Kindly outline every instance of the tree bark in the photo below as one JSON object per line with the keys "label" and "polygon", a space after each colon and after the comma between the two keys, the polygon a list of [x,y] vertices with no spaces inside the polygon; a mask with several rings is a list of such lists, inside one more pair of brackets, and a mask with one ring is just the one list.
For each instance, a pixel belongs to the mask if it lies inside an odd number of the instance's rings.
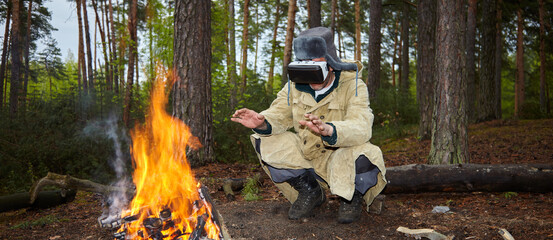
{"label": "tree bark", "polygon": [[248,39],[249,17],[249,0],[245,0],[244,3],[244,16],[243,23],[242,44],[242,51],[241,72],[241,82],[240,93],[242,99],[246,89],[247,77],[247,59]]}
{"label": "tree bark", "polygon": [[479,80],[478,111],[477,121],[480,122],[495,119],[495,106],[496,108],[495,99],[495,50],[496,44],[495,40],[496,34],[496,11],[495,0],[482,0],[482,36],[481,41],[482,50],[480,56],[481,64]]}
{"label": "tree bark", "polygon": [[277,42],[278,27],[280,20],[280,0],[276,0],[275,4],[276,6],[275,15],[275,19],[273,29],[273,36],[271,44],[271,55],[270,60],[268,77],[267,86],[267,93],[269,94],[273,94],[274,74],[275,63],[276,53],[276,48],[278,47]]}
{"label": "tree bark", "polygon": [[234,17],[235,13],[234,6],[235,0],[229,0],[229,20],[228,24],[229,34],[228,39],[229,37],[229,56],[227,59],[227,65],[228,77],[230,84],[229,83],[230,99],[230,106],[232,110],[235,109],[238,101],[237,98],[237,92],[238,88],[237,86],[236,63],[236,56],[235,25],[235,21]]}
{"label": "tree bark", "polygon": [[283,86],[287,83],[288,77],[287,67],[291,60],[292,48],[292,44],[294,36],[295,21],[296,9],[296,0],[291,0],[289,1],[288,12],[288,16],[286,32],[283,63],[282,80],[282,86]]}
{"label": "tree bark", "polygon": [[82,9],[82,1],[84,0],[77,0],[77,4],[78,28],[79,28],[78,32],[79,36],[78,51],[78,64],[80,71],[80,76],[82,80],[83,86],[83,91],[85,95],[88,94],[88,86],[87,75],[84,48],[82,16],[81,7]]}
{"label": "tree bark", "polygon": [[[256,35],[255,44],[255,48],[254,65],[253,72],[256,73],[257,73],[258,56],[259,48],[259,42],[260,32],[262,31],[256,30],[255,31],[254,31]],[[259,26],[259,3],[255,3],[254,1],[255,9],[255,18],[256,18],[255,22],[255,26]]]}
{"label": "tree bark", "polygon": [[21,14],[21,9],[22,1],[16,0],[12,0],[12,18],[11,43],[11,70],[10,93],[10,99],[9,97],[10,105],[10,114],[11,118],[15,118],[18,111],[18,100],[19,94],[21,87],[21,66],[22,68],[21,49],[21,22],[20,18]]}
{"label": "tree bark", "polygon": [[104,30],[104,29],[101,23],[100,18],[101,15],[98,14],[97,8],[98,8],[96,3],[95,0],[92,0],[92,4],[95,12],[95,21],[97,26],[100,33],[101,42],[103,55],[104,57],[104,64],[105,72],[104,74],[106,78],[106,86],[107,90],[111,90],[110,84],[111,86],[111,84],[109,72],[109,65],[110,63],[108,59],[109,51],[107,46],[106,45],[106,36]]}
{"label": "tree bark", "polygon": [[331,22],[330,26],[332,33],[333,37],[335,35],[336,29],[336,24],[337,6],[337,0],[331,0]]}
{"label": "tree bark", "polygon": [[402,20],[401,27],[402,25],[401,36],[402,42],[401,67],[400,88],[404,93],[408,93],[409,85],[409,27],[409,9],[410,7],[408,2],[404,0],[403,5],[403,9]]}
{"label": "tree bark", "polygon": [[6,1],[7,9],[6,18],[5,31],[4,35],[2,53],[0,67],[0,108],[2,108],[4,104],[4,87],[5,81],[8,82],[5,79],[6,67],[8,48],[8,44],[10,37],[10,32],[11,10],[12,12],[11,3],[10,5],[8,1]]}
{"label": "tree bark", "polygon": [[382,15],[382,0],[370,0],[369,33],[369,50],[368,57],[369,55],[368,64],[368,78],[367,83],[369,94],[370,99],[374,99],[376,96],[376,92],[380,86],[381,64],[381,49],[382,35],[381,31]]}
{"label": "tree bark", "polygon": [[399,57],[397,57],[399,51],[398,48],[399,48],[398,45],[402,45],[401,44],[398,39],[399,26],[399,22],[400,21],[396,20],[395,26],[393,39],[394,43],[393,47],[391,73],[392,71],[392,86],[395,87],[396,87],[396,67],[397,61]]}
{"label": "tree bark", "polygon": [[[476,39],[477,17],[477,4],[478,0],[469,0],[468,3],[467,26],[466,43],[466,58],[467,86],[467,92],[471,93],[475,93],[476,89],[476,76],[475,49]],[[469,122],[476,122],[476,94],[467,94],[467,117]]]}
{"label": "tree bark", "polygon": [[321,26],[321,0],[308,0],[308,22],[308,27],[311,28],[317,27]]}
{"label": "tree bark", "polygon": [[182,0],[178,0],[175,7],[174,32],[174,70],[175,82],[173,98],[173,115],[183,120],[191,128],[191,133],[199,139],[203,147],[192,152],[188,150],[187,157],[190,162],[191,166],[199,166],[213,161],[212,112],[211,87],[211,28],[210,24],[211,18],[211,14],[210,10],[211,4],[209,1],[199,0],[188,1]]}
{"label": "tree bark", "polygon": [[[118,78],[118,88],[124,96],[125,92],[125,83],[126,85],[125,76],[125,64],[124,62],[127,48],[123,44],[122,40],[126,38],[128,33],[127,31],[123,31],[118,33],[116,44],[118,51],[119,49],[118,55],[118,59],[119,59],[116,63],[116,70]],[[125,11],[125,3],[119,4],[119,0],[115,0],[118,7],[119,5],[121,9],[116,16],[115,22],[118,23],[127,22]]]}
{"label": "tree bark", "polygon": [[355,0],[355,60],[361,61],[361,29],[360,4],[360,0]]}
{"label": "tree bark", "polygon": [[91,48],[91,44],[95,44],[96,43],[91,43],[90,36],[89,24],[88,20],[87,7],[86,0],[81,0],[82,8],[82,12],[84,24],[84,28],[85,40],[87,55],[87,69],[88,83],[89,91],[94,91],[94,77],[93,66],[94,62],[92,58]]}
{"label": "tree bark", "polygon": [[430,164],[467,163],[469,159],[468,146],[466,104],[466,76],[464,71],[466,58],[464,49],[465,45],[464,40],[465,21],[464,0],[456,0],[454,1],[438,1],[437,13],[438,21],[436,36],[437,36],[437,50],[436,63],[437,67],[436,72],[437,81],[434,111],[433,115],[432,134],[432,140],[429,160]]}
{"label": "tree bark", "polygon": [[538,0],[539,4],[539,16],[540,32],[539,36],[540,42],[539,48],[540,64],[540,109],[543,114],[547,114],[546,106],[545,89],[546,67],[545,44],[545,24],[544,17],[545,13],[544,0]]}
{"label": "tree bark", "polygon": [[503,1],[499,0],[496,4],[496,35],[495,39],[496,43],[495,56],[495,72],[494,76],[495,80],[495,111],[496,109],[495,116],[496,119],[501,119],[502,117],[501,89],[502,67],[502,60],[503,50],[502,43],[503,45],[502,28],[501,29],[502,21],[502,7]]}
{"label": "tree bark", "polygon": [[129,46],[128,54],[127,77],[125,92],[123,119],[124,124],[128,127],[130,126],[130,114],[132,106],[133,88],[133,84],[135,61],[135,54],[137,51],[137,0],[132,0],[129,12],[128,30],[130,39],[128,44]]}
{"label": "tree bark", "polygon": [[514,114],[515,118],[520,117],[522,108],[524,101],[524,49],[524,20],[522,15],[523,11],[520,5],[523,3],[519,0],[519,4],[517,8],[517,36],[516,59],[517,73],[515,83],[515,105]]}
{"label": "tree bark", "polygon": [[25,44],[24,48],[25,52],[24,58],[25,60],[25,70],[24,74],[23,87],[21,92],[23,96],[20,96],[20,104],[23,110],[24,113],[26,109],[27,98],[27,94],[29,75],[30,74],[29,69],[30,69],[29,62],[30,43],[31,29],[31,18],[33,1],[29,0],[29,4],[27,14]]}
{"label": "tree bark", "polygon": [[119,74],[118,70],[117,51],[117,44],[115,36],[114,20],[113,11],[113,7],[112,2],[113,1],[109,0],[109,29],[111,30],[111,34],[110,41],[112,49],[111,52],[111,61],[110,59],[111,67],[111,74],[113,82],[113,88],[115,89],[115,93],[118,94],[119,92]]}
{"label": "tree bark", "polygon": [[413,164],[387,168],[386,175],[388,182],[383,192],[387,194],[396,193],[444,192],[504,192],[508,191],[517,192],[549,192],[553,191],[553,165],[537,164],[526,165],[514,164],[471,164],[437,165]]}
{"label": "tree bark", "polygon": [[420,140],[431,139],[432,119],[432,114],[434,106],[436,80],[435,76],[436,40],[436,14],[437,0],[419,0],[417,7],[417,18],[418,22],[417,35],[418,40],[417,49],[418,52],[417,57],[417,98],[419,109],[419,114],[420,118],[419,122],[418,135]]}

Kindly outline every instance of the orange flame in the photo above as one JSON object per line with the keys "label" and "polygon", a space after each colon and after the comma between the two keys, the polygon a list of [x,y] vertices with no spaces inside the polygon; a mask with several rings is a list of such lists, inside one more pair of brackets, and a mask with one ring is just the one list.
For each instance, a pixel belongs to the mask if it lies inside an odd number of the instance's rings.
{"label": "orange flame", "polygon": [[166,236],[171,236],[180,230],[184,237],[190,235],[197,223],[198,217],[206,213],[208,217],[204,228],[208,238],[213,239],[219,239],[219,228],[213,221],[211,216],[211,206],[207,204],[200,208],[194,208],[194,202],[200,200],[198,190],[200,185],[196,180],[188,162],[186,158],[186,151],[187,147],[194,149],[201,147],[198,139],[191,134],[188,127],[182,121],[167,114],[165,107],[167,103],[167,96],[165,89],[170,75],[165,68],[158,64],[156,80],[151,95],[151,104],[145,123],[131,131],[132,143],[131,151],[134,169],[133,180],[136,186],[136,194],[128,208],[122,212],[122,216],[137,216],[138,220],[128,223],[118,231],[125,231],[128,239],[148,239],[147,231],[143,224],[144,218],[159,218],[161,210],[170,209],[175,227],[161,231]]}

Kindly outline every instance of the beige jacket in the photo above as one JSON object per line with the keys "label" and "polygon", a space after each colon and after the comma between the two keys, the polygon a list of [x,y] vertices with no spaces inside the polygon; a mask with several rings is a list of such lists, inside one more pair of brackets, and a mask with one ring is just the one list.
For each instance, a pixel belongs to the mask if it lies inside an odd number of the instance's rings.
{"label": "beige jacket", "polygon": [[[355,170],[355,161],[359,155],[365,155],[380,171],[378,183],[365,194],[365,200],[369,206],[375,196],[379,194],[386,184],[385,175],[386,170],[380,149],[369,142],[372,135],[373,113],[369,106],[368,92],[367,87],[359,75],[356,87],[356,72],[342,71],[337,87],[321,101],[317,103],[311,94],[297,90],[293,82],[288,89],[288,84],[281,90],[269,108],[261,113],[271,125],[272,131],[269,135],[252,134],[252,143],[256,139],[261,139],[261,148],[260,159],[273,167],[293,169],[314,168],[315,172],[324,179],[330,188],[331,192],[350,200],[354,192]],[[299,123],[307,112],[319,116],[323,121],[334,124],[337,136],[336,143],[332,145],[322,140],[321,136],[314,133]],[[276,184],[291,202],[295,201],[298,193],[286,183]],[[357,62],[358,68],[362,69],[361,65]],[[293,132],[287,131],[293,127]]]}

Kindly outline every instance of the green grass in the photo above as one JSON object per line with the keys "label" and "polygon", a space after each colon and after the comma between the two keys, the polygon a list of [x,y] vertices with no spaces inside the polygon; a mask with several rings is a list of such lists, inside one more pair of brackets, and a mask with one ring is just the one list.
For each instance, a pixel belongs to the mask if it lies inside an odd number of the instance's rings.
{"label": "green grass", "polygon": [[52,223],[57,222],[67,221],[67,219],[59,219],[54,215],[48,215],[46,216],[45,216],[33,221],[25,221],[16,225],[11,227],[10,229],[29,228],[35,226],[41,226],[48,225]]}
{"label": "green grass", "polygon": [[260,200],[264,197],[258,195],[259,191],[259,186],[258,188],[257,180],[254,178],[249,178],[248,177],[247,182],[242,190],[242,195],[246,201],[255,201]]}

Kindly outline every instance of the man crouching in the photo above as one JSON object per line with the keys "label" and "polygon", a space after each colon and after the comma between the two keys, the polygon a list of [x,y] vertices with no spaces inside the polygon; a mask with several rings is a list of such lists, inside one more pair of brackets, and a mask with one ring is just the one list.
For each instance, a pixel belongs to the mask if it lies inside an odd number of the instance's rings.
{"label": "man crouching", "polygon": [[313,209],[325,202],[325,194],[320,184],[328,187],[331,193],[340,196],[341,200],[338,216],[338,223],[350,223],[355,221],[361,216],[363,200],[367,208],[386,185],[384,160],[380,148],[370,143],[374,116],[370,107],[367,87],[363,81],[358,81],[358,74],[363,66],[359,62],[345,61],[338,59],[331,31],[323,26],[302,31],[293,43],[296,60],[288,66],[289,81],[279,93],[268,109],[260,113],[244,108],[236,111],[231,120],[253,129],[252,142],[264,169],[284,195],[292,204],[288,214],[290,219],[297,219],[312,215]]}

